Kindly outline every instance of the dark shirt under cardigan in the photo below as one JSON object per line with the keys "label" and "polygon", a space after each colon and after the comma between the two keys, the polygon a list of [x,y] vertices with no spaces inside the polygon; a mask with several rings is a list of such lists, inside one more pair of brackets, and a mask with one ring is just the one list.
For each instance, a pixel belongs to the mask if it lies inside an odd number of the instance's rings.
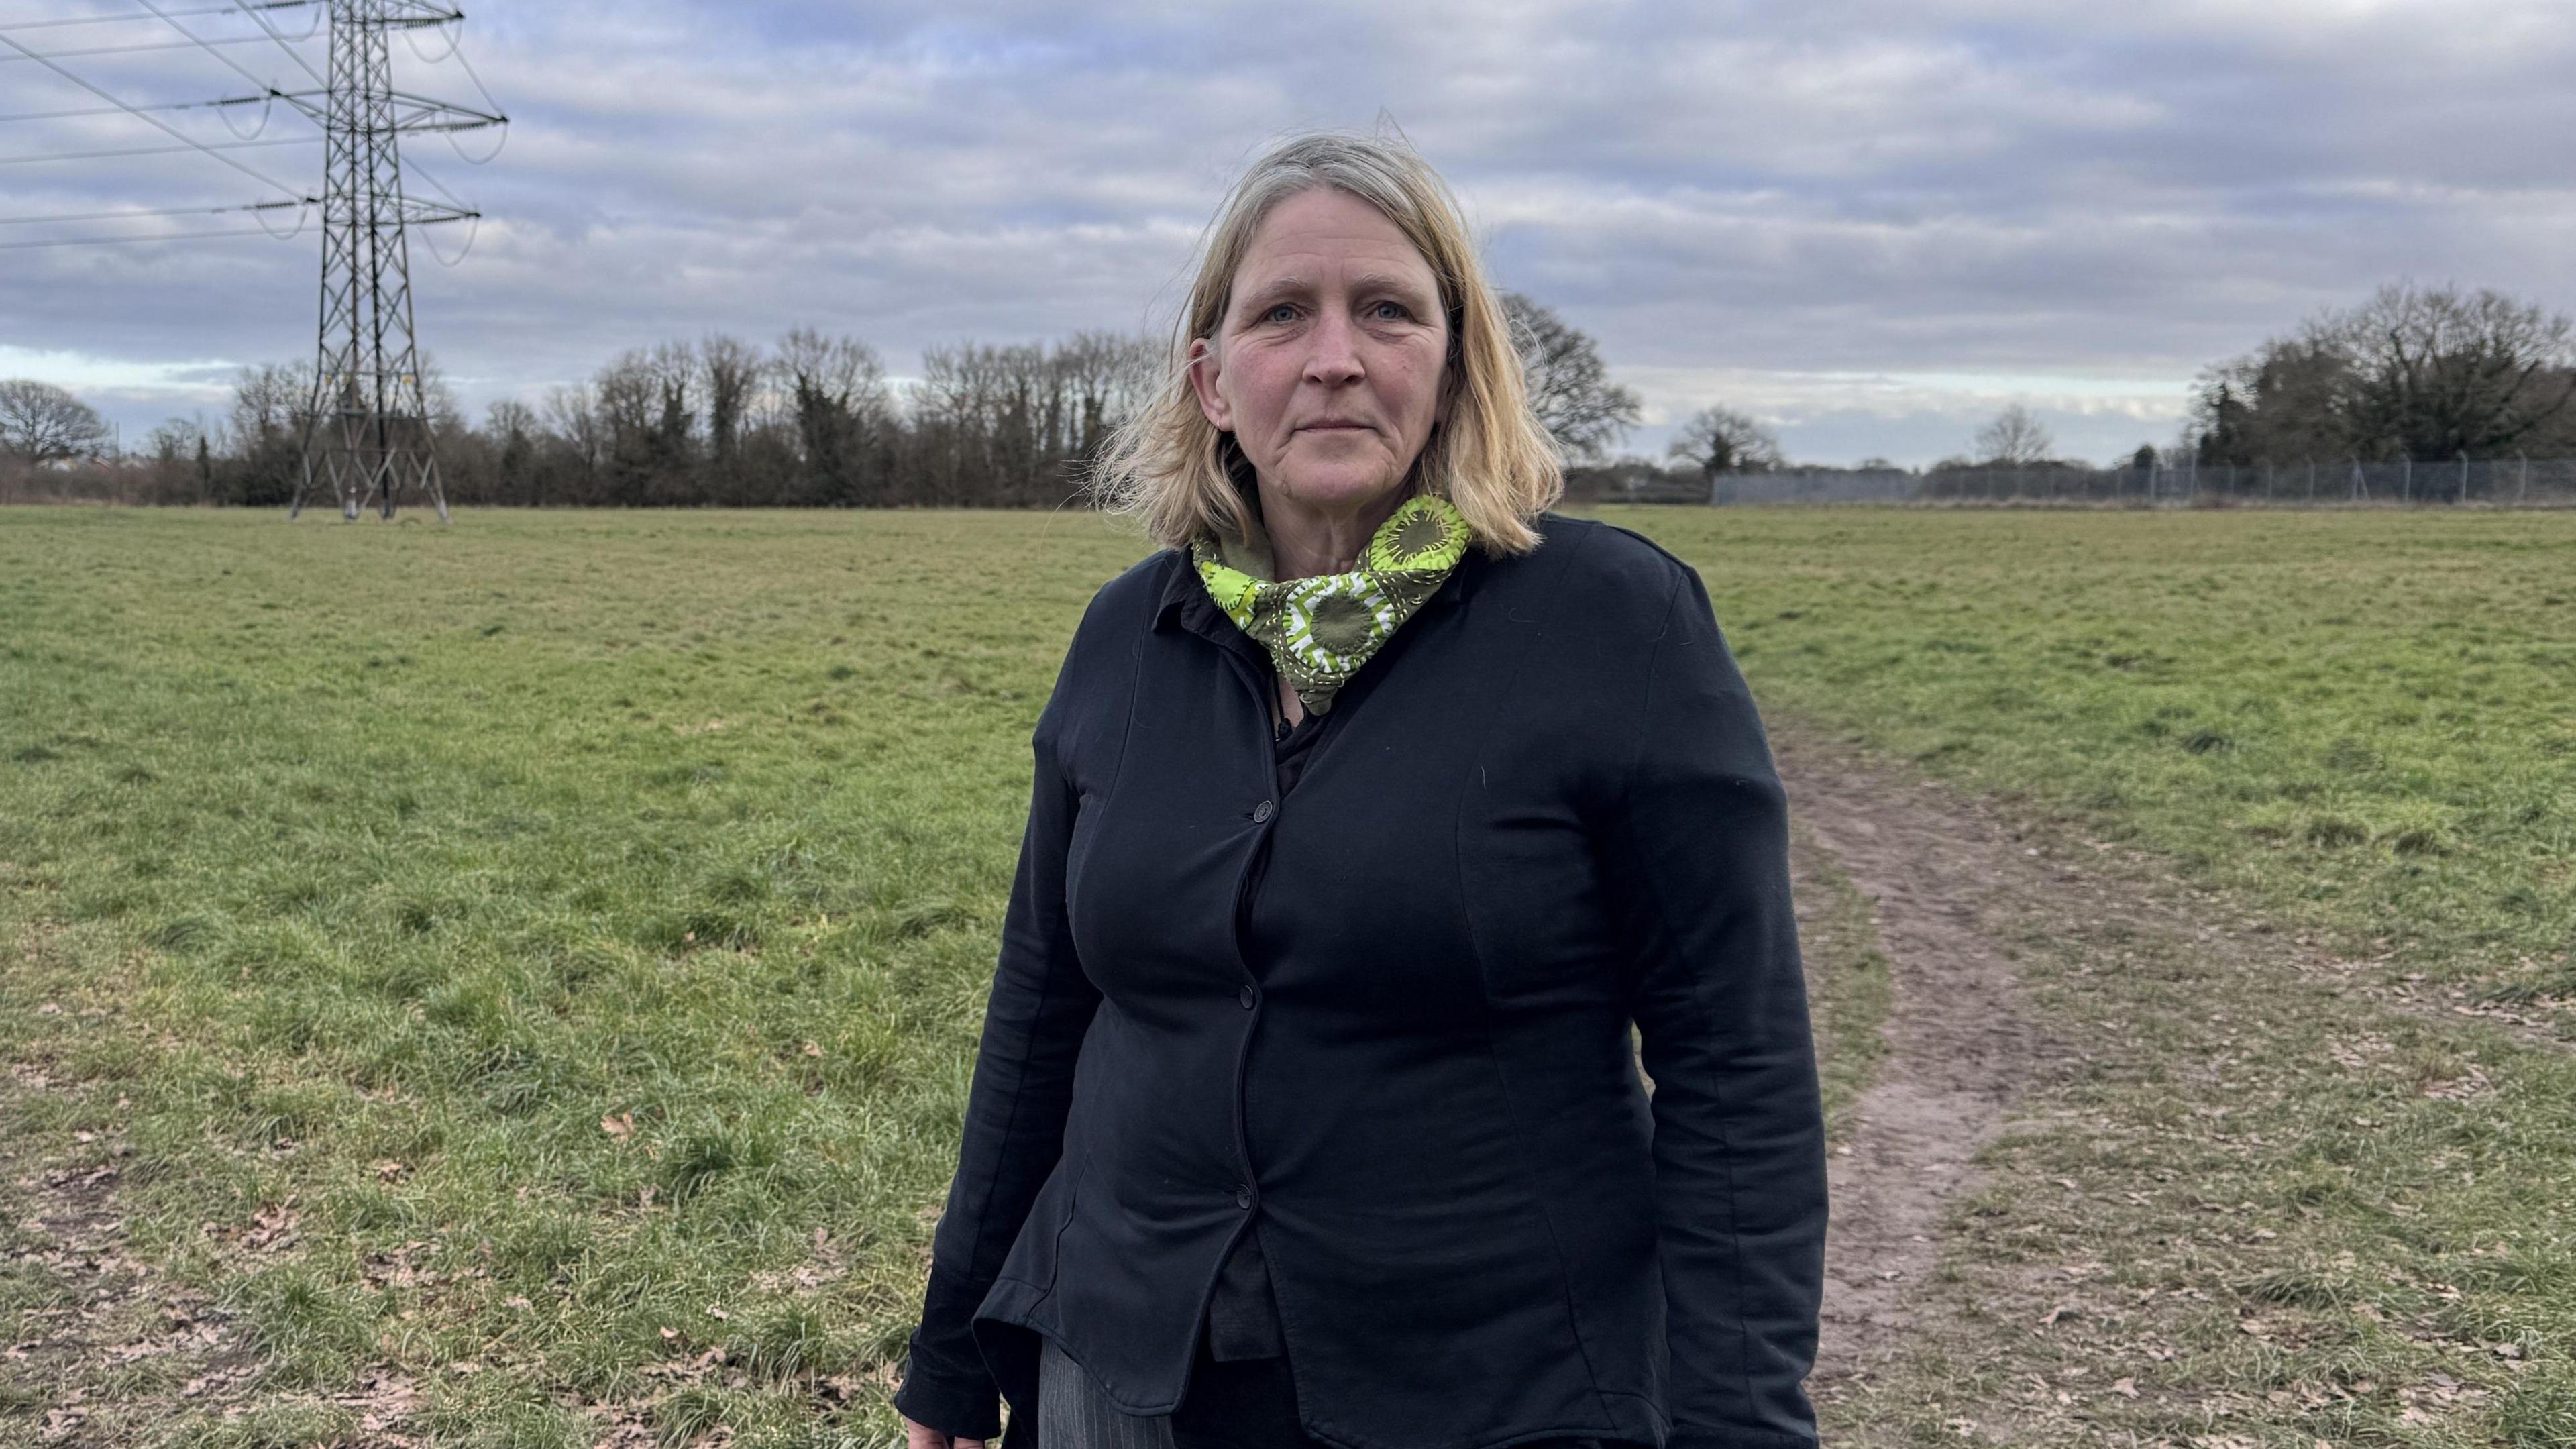
{"label": "dark shirt under cardigan", "polygon": [[[1224,1261],[1209,1308],[1207,1331],[1209,1356],[1216,1361],[1244,1361],[1285,1355],[1285,1347],[1278,1330],[1275,1301],[1260,1253],[1258,1233],[1246,1233]],[[1284,806],[1301,776],[1328,714],[1307,713],[1293,725],[1274,722],[1274,773],[1278,799]],[[1257,875],[1267,864],[1266,850],[1252,868],[1257,878],[1247,883],[1247,893],[1259,890]],[[1246,962],[1255,975],[1266,974],[1263,962]],[[1340,702],[1347,709],[1356,699],[1348,696]]]}
{"label": "dark shirt under cardigan", "polygon": [[[1486,1449],[1555,1435],[1624,1439],[1685,1449],[1793,1449],[1815,1433],[1801,1384],[1813,1354],[1825,1216],[1823,1135],[1787,875],[1785,803],[1755,711],[1694,571],[1633,532],[1549,514],[1534,553],[1496,561],[1473,552],[1316,721],[1292,802],[1279,791],[1268,664],[1171,549],[1137,564],[1094,597],[1035,732],[1035,786],[949,1198],[897,1408],[921,1424],[978,1438],[998,1431],[997,1393],[1033,1408],[1039,1334],[1056,1339],[1128,1413],[1167,1414],[1181,1401],[1230,1250],[1254,1235],[1306,1432],[1349,1449]],[[1629,1023],[1655,1091],[1637,1081]]]}

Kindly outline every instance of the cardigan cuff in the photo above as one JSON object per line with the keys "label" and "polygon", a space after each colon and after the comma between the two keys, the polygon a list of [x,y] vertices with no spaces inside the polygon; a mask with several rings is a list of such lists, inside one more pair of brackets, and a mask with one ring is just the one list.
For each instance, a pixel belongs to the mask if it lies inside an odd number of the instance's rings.
{"label": "cardigan cuff", "polygon": [[988,1377],[943,1378],[909,1364],[902,1384],[893,1397],[893,1406],[906,1419],[954,1437],[990,1441],[999,1436],[1002,1426],[999,1408],[1000,1396]]}

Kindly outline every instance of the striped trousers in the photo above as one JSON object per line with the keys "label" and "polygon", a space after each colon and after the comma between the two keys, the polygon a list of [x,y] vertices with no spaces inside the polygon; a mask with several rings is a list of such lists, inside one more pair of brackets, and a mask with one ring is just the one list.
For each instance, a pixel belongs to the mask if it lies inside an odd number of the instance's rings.
{"label": "striped trousers", "polygon": [[1129,1415],[1111,1403],[1094,1378],[1049,1338],[1043,1341],[1039,1374],[1038,1439],[1048,1449],[1175,1449],[1170,1418]]}

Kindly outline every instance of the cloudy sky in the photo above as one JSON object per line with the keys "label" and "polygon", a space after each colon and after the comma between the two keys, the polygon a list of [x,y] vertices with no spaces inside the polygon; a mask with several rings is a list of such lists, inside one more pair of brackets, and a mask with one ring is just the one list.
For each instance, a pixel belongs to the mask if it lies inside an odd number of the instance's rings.
{"label": "cloudy sky", "polygon": [[[2402,277],[2492,287],[2576,308],[2576,12],[2567,0],[1712,0],[1708,3],[1362,0],[1351,3],[781,3],[777,0],[468,0],[463,54],[513,119],[504,150],[476,167],[494,137],[414,138],[406,162],[484,211],[478,231],[444,226],[414,240],[419,336],[470,408],[581,377],[624,348],[723,331],[762,341],[800,324],[867,338],[902,375],[926,345],[1162,324],[1206,219],[1231,175],[1269,139],[1306,126],[1397,124],[1460,190],[1501,284],[1531,293],[1589,332],[1648,409],[1630,448],[1652,452],[1689,409],[1722,401],[1772,421],[1799,459],[1927,461],[1958,450],[2007,401],[2033,406],[2069,455],[2099,459],[2174,437],[2191,375],[2312,313]],[[136,434],[167,414],[219,410],[233,368],[310,355],[318,263],[315,233],[36,247],[14,242],[290,226],[291,212],[25,223],[14,218],[236,204],[284,194],[204,153],[19,159],[178,144],[143,121],[117,115],[0,122],[0,371],[68,384]],[[282,45],[215,0],[0,0],[0,117],[98,107],[98,96],[10,48],[13,41],[124,102],[176,102],[312,84],[290,52],[323,66],[314,8],[264,11]],[[316,186],[321,154],[309,122],[252,108],[155,113],[235,163],[301,192]],[[443,29],[394,46],[401,88],[476,101]],[[217,48],[117,49],[177,39],[182,25]],[[105,15],[118,24],[17,25]]]}

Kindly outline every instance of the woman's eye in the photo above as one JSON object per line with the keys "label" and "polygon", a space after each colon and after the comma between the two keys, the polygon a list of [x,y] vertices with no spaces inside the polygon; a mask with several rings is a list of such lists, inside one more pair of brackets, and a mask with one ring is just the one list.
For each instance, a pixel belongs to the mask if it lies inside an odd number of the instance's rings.
{"label": "woman's eye", "polygon": [[1409,309],[1399,302],[1383,299],[1371,305],[1372,315],[1381,319],[1398,320],[1411,316]]}
{"label": "woman's eye", "polygon": [[1263,314],[1263,320],[1270,322],[1286,322],[1294,319],[1297,311],[1292,303],[1278,303],[1267,309]]}

